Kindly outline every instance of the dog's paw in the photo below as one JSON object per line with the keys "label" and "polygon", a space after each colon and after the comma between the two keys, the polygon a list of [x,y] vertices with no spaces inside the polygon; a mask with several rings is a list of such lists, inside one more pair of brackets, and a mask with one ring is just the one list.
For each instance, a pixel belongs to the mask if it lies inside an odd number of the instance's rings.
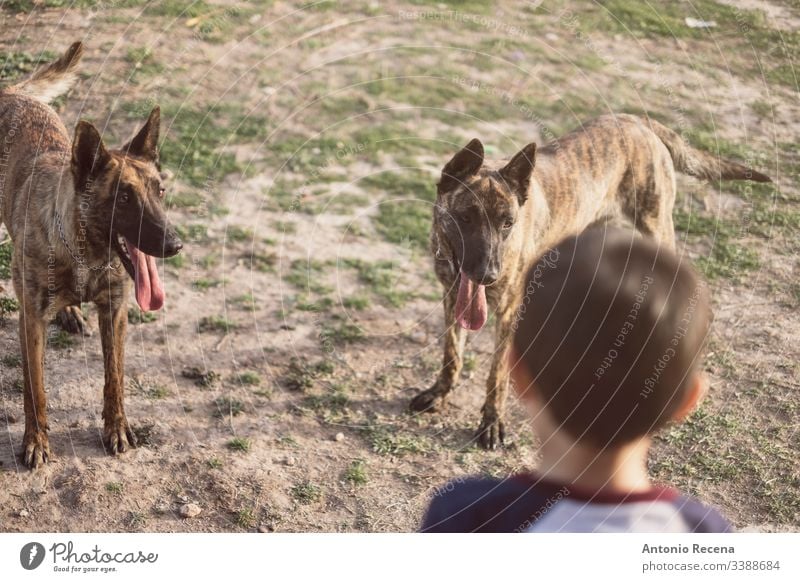
{"label": "dog's paw", "polygon": [[32,431],[25,433],[23,440],[23,462],[29,468],[34,470],[40,467],[46,463],[50,456],[49,441],[46,432],[42,431]]}
{"label": "dog's paw", "polygon": [[493,450],[504,445],[505,439],[505,431],[503,422],[494,414],[490,414],[484,413],[482,421],[477,433],[478,444],[484,449],[489,450]]}
{"label": "dog's paw", "polygon": [[87,337],[91,336],[91,332],[88,327],[88,323],[83,314],[79,306],[69,306],[57,312],[56,323],[65,331],[72,334],[85,336]]}
{"label": "dog's paw", "polygon": [[411,400],[409,407],[412,412],[436,412],[441,411],[445,404],[446,396],[438,389],[438,385],[433,387],[418,394]]}
{"label": "dog's paw", "polygon": [[137,445],[137,440],[135,435],[125,417],[123,416],[115,419],[110,422],[106,422],[104,429],[104,443],[109,454],[115,455],[126,452],[130,448],[135,448]]}

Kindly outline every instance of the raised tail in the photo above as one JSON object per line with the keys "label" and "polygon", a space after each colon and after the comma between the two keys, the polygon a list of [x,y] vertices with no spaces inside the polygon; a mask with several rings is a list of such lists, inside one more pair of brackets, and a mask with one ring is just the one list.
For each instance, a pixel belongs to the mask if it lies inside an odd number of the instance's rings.
{"label": "raised tail", "polygon": [[771,178],[753,169],[736,162],[718,157],[693,147],[686,143],[680,135],[653,119],[646,119],[645,122],[664,144],[670,153],[676,170],[681,172],[704,180],[713,181],[724,179],[739,180],[748,180],[756,182],[772,182]]}
{"label": "raised tail", "polygon": [[79,41],[72,44],[64,54],[57,60],[38,70],[29,78],[4,89],[4,92],[22,94],[26,95],[48,104],[71,88],[76,80],[76,69],[83,53],[83,44]]}

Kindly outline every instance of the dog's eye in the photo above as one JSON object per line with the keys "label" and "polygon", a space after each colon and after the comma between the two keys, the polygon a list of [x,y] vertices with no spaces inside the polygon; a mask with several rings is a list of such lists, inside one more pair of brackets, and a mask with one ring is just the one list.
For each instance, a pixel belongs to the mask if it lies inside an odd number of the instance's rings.
{"label": "dog's eye", "polygon": [[123,192],[119,195],[119,199],[120,203],[125,204],[129,203],[130,198],[129,194]]}
{"label": "dog's eye", "polygon": [[159,188],[159,196],[160,198],[164,198],[166,191],[166,189],[162,186],[160,187]]}
{"label": "dog's eye", "polygon": [[465,224],[466,224],[470,223],[471,219],[470,219],[469,215],[463,214],[458,216],[459,221]]}
{"label": "dog's eye", "polygon": [[502,227],[502,228],[506,230],[511,228],[514,224],[513,220],[511,219],[506,219],[503,224]]}

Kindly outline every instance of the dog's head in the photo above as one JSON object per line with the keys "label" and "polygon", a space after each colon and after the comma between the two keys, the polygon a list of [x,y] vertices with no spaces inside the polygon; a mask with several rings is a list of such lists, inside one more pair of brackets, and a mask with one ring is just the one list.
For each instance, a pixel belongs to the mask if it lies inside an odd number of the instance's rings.
{"label": "dog's head", "polygon": [[446,241],[454,265],[460,274],[459,298],[457,304],[457,319],[467,329],[480,329],[487,318],[484,287],[496,283],[502,272],[504,255],[522,207],[527,200],[535,159],[536,146],[532,143],[526,146],[499,170],[484,167],[484,147],[478,139],[474,139],[446,164],[437,187],[437,220]]}
{"label": "dog's head", "polygon": [[145,124],[129,142],[117,150],[107,149],[96,127],[82,120],[76,127],[72,150],[72,170],[79,206],[86,220],[87,236],[94,235],[94,240],[108,241],[119,256],[122,263],[135,283],[137,301],[143,310],[157,310],[163,305],[164,295],[157,272],[155,257],[171,257],[180,251],[182,244],[175,230],[169,223],[164,205],[165,190],[160,172],[157,145],[160,121],[160,110],[156,107],[151,112]]}

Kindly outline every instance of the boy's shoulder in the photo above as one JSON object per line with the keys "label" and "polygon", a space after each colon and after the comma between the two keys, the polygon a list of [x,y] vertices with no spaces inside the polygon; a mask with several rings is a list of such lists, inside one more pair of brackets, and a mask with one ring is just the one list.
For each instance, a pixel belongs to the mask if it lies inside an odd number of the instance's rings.
{"label": "boy's shoulder", "polygon": [[532,525],[534,521],[567,494],[567,489],[539,482],[527,475],[515,475],[504,479],[473,477],[455,479],[436,490],[422,526],[422,532],[522,532]]}
{"label": "boy's shoulder", "polygon": [[620,495],[592,492],[542,479],[530,474],[520,474],[502,480],[476,477],[456,479],[439,488],[435,492],[421,528],[422,532],[473,532],[494,533],[566,531],[580,532],[603,531],[631,531],[724,532],[731,531],[730,525],[716,510],[671,488],[657,488],[641,493]]}

